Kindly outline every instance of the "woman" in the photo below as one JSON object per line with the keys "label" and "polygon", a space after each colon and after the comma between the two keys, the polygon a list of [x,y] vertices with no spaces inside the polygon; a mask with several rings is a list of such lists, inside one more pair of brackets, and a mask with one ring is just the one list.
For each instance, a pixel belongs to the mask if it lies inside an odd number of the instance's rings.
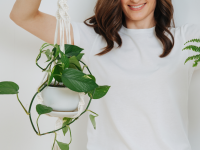
{"label": "woman", "polygon": [[[88,19],[83,23],[71,22],[71,32],[72,44],[76,45],[83,48],[85,54],[82,59],[87,64],[94,75],[99,85],[109,85],[111,86],[106,96],[98,100],[93,100],[89,108],[100,115],[96,118],[97,129],[95,130],[88,119],[87,137],[88,136],[87,150],[191,150],[191,146],[188,139],[188,104],[188,90],[193,72],[200,68],[200,66],[192,67],[192,61],[184,64],[186,58],[195,54],[193,51],[181,51],[185,47],[184,43],[189,40],[200,36],[200,25],[188,24],[176,28],[171,26],[173,19],[173,7],[170,0],[98,0],[95,7],[95,15]],[[11,19],[20,26],[46,42],[53,43],[56,24],[56,18],[47,14],[38,11],[41,0],[17,0],[10,15]],[[90,24],[85,22],[90,19]]]}

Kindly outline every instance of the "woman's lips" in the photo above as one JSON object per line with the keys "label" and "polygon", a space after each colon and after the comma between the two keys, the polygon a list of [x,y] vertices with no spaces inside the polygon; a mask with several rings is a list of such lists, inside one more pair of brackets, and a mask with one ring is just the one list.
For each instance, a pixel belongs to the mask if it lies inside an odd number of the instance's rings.
{"label": "woman's lips", "polygon": [[145,2],[144,5],[138,8],[134,8],[130,6],[132,5],[129,5],[129,8],[132,10],[137,11],[143,9],[146,4]]}

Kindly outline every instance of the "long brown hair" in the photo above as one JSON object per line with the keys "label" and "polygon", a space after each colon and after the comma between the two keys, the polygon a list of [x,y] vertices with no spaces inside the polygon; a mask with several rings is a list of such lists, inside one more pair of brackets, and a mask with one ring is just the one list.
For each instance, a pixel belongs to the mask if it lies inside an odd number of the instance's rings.
{"label": "long brown hair", "polygon": [[[85,24],[94,28],[95,32],[104,37],[107,43],[107,46],[103,48],[103,51],[95,55],[101,55],[105,54],[110,51],[111,51],[114,46],[114,40],[118,45],[120,48],[122,44],[122,40],[118,32],[122,26],[123,23],[126,27],[125,16],[121,7],[121,1],[119,0],[98,0],[94,8],[95,15],[89,18],[84,21]],[[171,20],[173,24],[173,28],[175,25],[173,17],[174,9],[171,0],[157,0],[154,15],[156,23],[155,29],[156,35],[163,45],[163,53],[158,57],[164,57],[168,55],[171,51],[174,45],[174,38],[172,34],[168,29],[168,27],[171,27]],[[163,33],[165,32],[169,33],[172,39],[172,41]],[[90,25],[85,21],[89,20]]]}

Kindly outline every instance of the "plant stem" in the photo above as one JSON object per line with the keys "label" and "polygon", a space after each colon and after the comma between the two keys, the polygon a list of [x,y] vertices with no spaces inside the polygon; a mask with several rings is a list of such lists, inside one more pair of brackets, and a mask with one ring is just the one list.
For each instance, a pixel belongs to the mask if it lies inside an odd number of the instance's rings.
{"label": "plant stem", "polygon": [[[36,130],[31,117],[31,109],[33,102],[35,98],[38,93],[39,92],[36,92],[32,99],[30,104],[28,114],[29,112],[29,118],[32,126],[36,134],[38,135],[38,134],[37,130]],[[41,92],[47,85],[43,85],[45,86],[39,91]]]}
{"label": "plant stem", "polygon": [[48,77],[47,79],[38,89],[38,94],[40,89],[48,80]]}
{"label": "plant stem", "polygon": [[92,75],[88,67],[85,63],[80,60],[81,63],[85,65],[89,73]]}
{"label": "plant stem", "polygon": [[51,66],[52,62],[56,59],[54,59],[48,64],[46,68],[42,68],[41,65],[40,67],[38,63],[37,63],[41,56],[40,57],[36,59],[36,64],[42,71],[46,71],[50,64]]}
{"label": "plant stem", "polygon": [[86,68],[86,66],[85,64],[82,69],[83,71],[85,66]]}
{"label": "plant stem", "polygon": [[28,116],[30,113],[28,113],[28,112],[19,99],[18,95],[17,93],[17,98],[22,107]]}
{"label": "plant stem", "polygon": [[67,125],[69,129],[70,133],[70,141],[68,145],[72,142],[72,138],[70,126],[68,125]]}
{"label": "plant stem", "polygon": [[38,61],[41,57],[41,55],[43,51],[40,50],[40,52],[37,57],[36,60],[36,64],[40,69],[44,70],[40,65],[39,67]]}
{"label": "plant stem", "polygon": [[55,136],[53,145],[52,150],[53,150],[55,144],[57,133],[55,131]]}
{"label": "plant stem", "polygon": [[38,120],[40,116],[41,115],[39,115],[36,122],[38,130],[38,134],[40,135],[39,125],[38,124]]}
{"label": "plant stem", "polygon": [[50,67],[48,66],[52,64],[55,59],[53,59],[47,66],[43,71],[47,70],[47,68]]}
{"label": "plant stem", "polygon": [[45,70],[43,68],[39,66],[37,62],[36,61],[36,65],[42,70]]}

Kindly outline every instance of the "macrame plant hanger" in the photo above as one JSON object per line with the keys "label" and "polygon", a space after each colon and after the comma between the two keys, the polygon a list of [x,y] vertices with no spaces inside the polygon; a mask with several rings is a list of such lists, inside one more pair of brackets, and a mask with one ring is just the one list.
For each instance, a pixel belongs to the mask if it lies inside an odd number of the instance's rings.
{"label": "macrame plant hanger", "polygon": [[[71,44],[70,27],[70,17],[68,13],[68,9],[69,9],[67,2],[67,0],[58,0],[57,4],[58,8],[57,12],[56,13],[56,20],[57,18],[55,33],[54,41],[54,45],[57,44],[58,34],[59,31],[60,33],[60,50],[65,53],[65,34],[66,32],[66,36],[67,44]],[[80,98],[78,106],[78,113],[73,116],[70,115],[70,118],[75,118],[79,116],[83,111],[84,105],[85,105],[84,98],[84,92],[80,92],[79,94]],[[57,119],[55,126],[55,129],[61,128],[62,126],[63,121],[63,117],[58,117],[58,121]],[[38,93],[36,97],[37,100],[39,104],[43,104],[43,99],[41,93]],[[56,142],[53,149],[54,150],[60,150],[60,149]],[[48,72],[45,72],[45,74],[40,84],[41,85],[44,81],[45,78],[48,74]],[[61,142],[62,140],[63,142],[62,138],[58,132],[59,132],[58,130],[57,134],[59,137]],[[53,142],[54,136],[52,136],[51,141],[52,144]],[[57,30],[60,28],[60,31]],[[68,117],[67,114],[66,117]],[[55,61],[54,64],[55,66]],[[38,85],[38,87],[37,90],[39,87]]]}

